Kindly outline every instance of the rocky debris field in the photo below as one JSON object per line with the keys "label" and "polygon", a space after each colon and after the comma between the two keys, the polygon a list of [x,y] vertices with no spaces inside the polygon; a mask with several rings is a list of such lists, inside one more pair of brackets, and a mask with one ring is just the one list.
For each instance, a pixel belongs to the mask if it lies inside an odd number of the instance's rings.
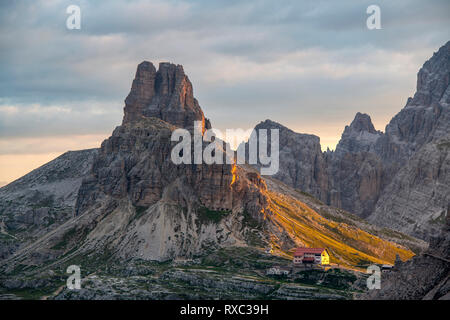
{"label": "rocky debris field", "polygon": [[[322,269],[296,270],[288,276],[268,276],[265,271],[274,265],[291,266],[290,260],[263,253],[256,249],[241,247],[229,247],[194,259],[163,262],[153,262],[136,259],[122,263],[109,263],[107,255],[101,257],[97,256],[86,259],[75,258],[49,270],[45,268],[19,268],[12,273],[0,276],[0,299],[7,299],[119,299],[351,299],[353,294],[364,290],[365,274],[346,270],[334,269],[326,271]],[[80,290],[69,290],[66,286],[66,280],[69,275],[64,272],[68,265],[80,263],[82,280]]]}

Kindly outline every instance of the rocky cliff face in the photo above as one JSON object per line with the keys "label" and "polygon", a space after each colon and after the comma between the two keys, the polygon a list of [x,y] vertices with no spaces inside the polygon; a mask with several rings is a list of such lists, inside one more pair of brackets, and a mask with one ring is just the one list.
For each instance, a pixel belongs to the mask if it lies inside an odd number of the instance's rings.
{"label": "rocky cliff face", "polygon": [[357,214],[381,226],[389,226],[400,231],[426,239],[442,227],[441,216],[449,202],[450,186],[448,163],[448,140],[450,129],[450,42],[448,42],[425,63],[418,73],[417,90],[414,97],[408,99],[406,106],[386,126],[385,133],[375,130],[369,115],[357,113],[351,124],[346,127],[335,151],[320,152],[320,145],[317,138],[314,143],[304,135],[294,133],[278,124],[269,121],[265,122],[264,128],[283,128],[282,132],[289,132],[290,139],[280,139],[280,169],[275,177],[288,184],[303,191],[310,193],[329,204]]}
{"label": "rocky cliff face", "polygon": [[183,128],[192,129],[194,121],[201,121],[203,125],[203,130],[211,128],[209,120],[205,119],[203,112],[193,94],[193,88],[189,79],[185,74],[182,66],[169,63],[160,63],[158,72],[151,62],[145,61],[138,65],[135,78],[133,81],[131,90],[125,101],[123,124],[137,120],[142,116],[159,118],[177,127]]}
{"label": "rocky cliff face", "polygon": [[369,221],[381,226],[394,226],[399,230],[414,235],[423,239],[427,239],[439,233],[445,220],[446,207],[450,202],[450,137],[444,137],[422,146],[406,163],[397,173],[390,184],[385,187],[372,213],[368,218]]}
{"label": "rocky cliff face", "polygon": [[[446,139],[450,131],[450,107],[449,103],[450,85],[450,42],[448,42],[425,63],[418,73],[417,88],[414,98],[409,98],[406,105],[390,122],[383,133],[375,131],[368,115],[357,114],[350,127],[346,127],[334,154],[331,166],[333,175],[347,177],[353,174],[355,178],[339,179],[337,189],[342,193],[340,205],[345,209],[365,217],[372,216],[368,220],[385,225],[389,224],[397,229],[417,236],[426,237],[425,233],[437,230],[429,218],[445,210],[448,191],[445,187],[437,186],[443,183],[448,185],[448,175],[445,163],[446,150],[436,151],[437,141]],[[399,216],[399,208],[403,205],[406,191],[399,186],[406,181],[411,181],[411,176],[416,177],[415,184],[424,186],[413,200],[410,192],[408,203],[401,212],[406,213],[407,208],[411,210],[409,215],[401,214],[403,222],[398,219],[389,219],[394,215]],[[426,163],[432,168],[425,169],[436,173],[429,175],[430,179],[425,179],[425,175],[415,174],[413,168],[408,171],[405,167],[417,167],[418,158],[424,158],[425,149],[432,152],[433,158]],[[398,204],[397,209],[392,212],[394,202]],[[431,146],[425,147],[429,143],[433,143],[435,147]],[[349,171],[344,170],[351,166]]]}
{"label": "rocky cliff face", "polygon": [[274,177],[291,186],[308,193],[328,204],[365,216],[370,214],[382,190],[384,171],[382,159],[373,152],[374,144],[384,134],[375,130],[369,115],[358,113],[350,126],[347,126],[335,151],[322,152],[319,137],[312,135],[297,133],[271,120],[267,120],[257,125],[254,130],[265,129],[279,129],[280,164],[278,173]]}
{"label": "rocky cliff face", "polygon": [[375,143],[384,135],[380,132],[375,130],[370,117],[366,114],[357,113],[350,126],[346,126],[341,138],[334,152],[328,152],[326,155],[328,167],[328,172],[330,176],[330,191],[329,202],[330,204],[358,214],[363,217],[369,216],[382,190],[385,176],[382,160],[373,150]]}
{"label": "rocky cliff face", "polygon": [[443,219],[441,218],[449,202],[450,172],[448,166],[448,148],[446,148],[450,134],[450,106],[449,102],[450,88],[450,42],[448,42],[425,63],[418,73],[417,90],[413,98],[409,98],[406,105],[391,121],[386,127],[385,133],[374,145],[374,153],[383,160],[384,175],[383,190],[369,217],[370,221],[386,225],[387,223],[394,228],[425,239],[442,227]]}
{"label": "rocky cliff face", "polygon": [[406,105],[390,122],[386,127],[385,134],[374,144],[374,152],[382,158],[390,174],[395,174],[400,167],[409,160],[409,158],[425,144],[442,138],[448,135],[450,131],[450,107],[449,103],[450,87],[450,42],[439,49],[423,66],[419,71],[418,75],[416,92],[413,98],[409,98]]}
{"label": "rocky cliff face", "polygon": [[[266,129],[269,135],[271,129],[279,129],[279,153],[280,163],[279,170],[274,177],[291,186],[306,192],[323,201],[327,201],[328,179],[325,160],[322,154],[319,137],[313,135],[297,133],[271,120],[267,120],[258,124],[255,129],[258,133],[260,129]],[[270,138],[268,144],[270,147]]]}

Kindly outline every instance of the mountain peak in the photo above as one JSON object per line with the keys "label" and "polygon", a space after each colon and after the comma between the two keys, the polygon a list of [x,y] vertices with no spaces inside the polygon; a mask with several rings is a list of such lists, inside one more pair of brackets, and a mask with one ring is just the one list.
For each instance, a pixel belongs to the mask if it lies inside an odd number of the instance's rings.
{"label": "mountain peak", "polygon": [[347,128],[348,128],[353,131],[360,132],[367,131],[367,132],[376,134],[377,132],[375,129],[370,117],[368,114],[357,112],[354,119],[351,123]]}
{"label": "mountain peak", "polygon": [[123,124],[135,121],[142,117],[156,117],[180,128],[192,129],[194,125],[194,121],[201,121],[203,124],[203,131],[211,127],[209,121],[205,118],[202,110],[193,94],[193,87],[182,66],[167,62],[160,62],[158,71],[150,61],[144,61],[138,65],[136,73],[130,92],[125,101]]}
{"label": "mountain peak", "polygon": [[300,133],[296,132],[281,124],[275,121],[268,119],[264,120],[266,121],[261,121],[260,123],[256,125],[254,129],[258,130],[261,129],[278,129],[280,132],[280,134],[285,134],[285,133],[293,136],[306,138],[310,138],[314,140],[320,141],[320,138],[317,136],[312,134]]}
{"label": "mountain peak", "polygon": [[156,71],[156,70],[152,62],[143,60],[144,61],[139,64],[137,69],[138,71],[153,70],[155,73]]}
{"label": "mountain peak", "polygon": [[345,127],[344,131],[338,144],[336,147],[336,155],[343,155],[347,153],[365,151],[369,151],[374,144],[382,134],[381,132],[376,130],[373,124],[369,115],[362,113],[358,112],[353,120],[350,125]]}
{"label": "mountain peak", "polygon": [[264,120],[266,121],[262,121],[254,127],[256,128],[254,129],[272,129],[287,130],[291,130],[277,122],[273,121],[269,119]]}

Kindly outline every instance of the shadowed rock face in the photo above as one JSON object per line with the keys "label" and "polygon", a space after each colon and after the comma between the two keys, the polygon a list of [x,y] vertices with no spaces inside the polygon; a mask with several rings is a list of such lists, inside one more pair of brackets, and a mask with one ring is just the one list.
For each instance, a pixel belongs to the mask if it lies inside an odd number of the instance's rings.
{"label": "shadowed rock face", "polygon": [[383,187],[378,200],[372,210],[368,220],[380,225],[389,226],[401,231],[426,239],[432,236],[442,227],[443,221],[442,217],[450,200],[450,169],[449,158],[450,128],[450,42],[446,43],[423,66],[418,73],[417,90],[413,98],[409,98],[406,105],[391,121],[386,127],[385,134],[377,140],[372,150],[383,162]]}
{"label": "shadowed rock face", "polygon": [[391,183],[384,188],[374,210],[368,218],[369,221],[380,226],[389,227],[393,226],[406,233],[414,235],[423,239],[427,239],[437,234],[441,228],[445,217],[445,208],[450,201],[450,136],[425,144],[417,151],[411,157],[392,179]]}
{"label": "shadowed rock face", "polygon": [[[269,190],[264,179],[251,167],[232,164],[174,164],[170,156],[176,142],[171,141],[172,131],[181,127],[190,129],[194,120],[204,119],[203,114],[192,94],[192,88],[181,67],[170,64],[161,64],[157,72],[151,63],[145,62],[139,65],[130,93],[125,102],[125,114],[122,125],[117,127],[109,138],[102,143],[101,148],[89,153],[89,159],[83,166],[83,175],[79,178],[72,204],[74,214],[64,219],[52,232],[44,232],[20,247],[11,247],[1,255],[6,257],[15,252],[4,264],[10,272],[21,261],[39,265],[45,262],[82,256],[105,254],[115,258],[155,260],[161,261],[181,257],[192,257],[225,246],[254,246],[263,247],[270,244],[284,256],[295,245],[325,245],[324,239],[335,239],[330,242],[338,259],[348,264],[364,259],[372,261],[388,261],[392,259],[392,252],[383,252],[388,247],[407,258],[413,255],[410,251],[362,231],[351,221],[352,232],[330,230],[322,225],[334,225],[304,203],[295,199],[298,195],[293,191],[286,192],[294,196],[288,196]],[[310,135],[299,135],[279,125],[284,154],[294,151],[296,157],[304,160],[299,167],[294,166],[293,170],[308,172],[307,179],[297,179],[302,186],[327,186],[323,160],[318,137]],[[273,188],[286,191],[286,187],[277,187],[277,183],[271,183]],[[318,188],[310,191],[321,196],[322,189]],[[274,123],[262,123],[261,128],[277,125]],[[40,211],[36,213],[37,222],[45,213]],[[312,230],[300,236],[300,230]],[[304,217],[315,216],[315,222]],[[357,240],[360,234],[364,234],[364,240]],[[41,175],[46,176],[51,172],[45,170]],[[344,214],[335,212],[331,217]],[[322,206],[320,212],[329,211]],[[373,230],[366,224],[362,228]],[[350,256],[346,255],[348,250],[354,253]],[[343,245],[350,238],[351,244]]]}
{"label": "shadowed rock face", "polygon": [[[233,162],[221,164],[174,164],[171,158],[172,149],[177,142],[171,141],[172,132],[178,128],[192,129],[195,121],[203,121],[203,130],[210,127],[193,95],[191,83],[179,65],[161,63],[158,72],[150,62],[143,62],[138,67],[131,91],[125,101],[125,112],[123,122],[101,146],[91,152],[76,152],[47,165],[51,170],[39,170],[39,184],[45,184],[51,175],[59,175],[44,191],[52,187],[46,196],[51,196],[52,203],[32,211],[23,205],[24,214],[10,221],[0,216],[0,232],[7,234],[13,224],[26,228],[30,225],[41,231],[30,233],[31,247],[19,246],[19,237],[0,250],[0,258],[6,258],[19,249],[18,256],[38,264],[57,258],[63,253],[59,251],[68,245],[76,248],[77,254],[87,255],[92,252],[113,252],[117,258],[139,258],[153,260],[165,260],[180,256],[189,257],[225,245],[245,245],[247,228],[242,219],[244,212],[247,219],[261,223],[264,219],[263,210],[267,207],[266,186],[260,176],[236,166]],[[19,181],[0,191],[0,209],[5,207],[9,216],[18,204],[8,200],[18,201],[14,188],[18,186]],[[60,200],[68,203],[66,211],[57,217],[58,226],[50,233],[43,225],[47,220],[54,219],[53,204],[60,204]],[[29,206],[35,206],[47,198],[39,193],[39,186],[34,187],[34,179],[23,179],[23,188],[38,189]],[[69,178],[73,185],[66,191],[62,189]],[[265,241],[268,235],[260,235],[261,241]]]}
{"label": "shadowed rock face", "polygon": [[423,66],[419,71],[417,82],[417,89],[413,98],[409,98],[406,105],[390,122],[386,127],[385,134],[383,138],[378,141],[375,146],[375,150],[387,162],[392,162],[396,161],[401,163],[405,161],[424,144],[446,136],[450,133],[450,41],[434,54]]}
{"label": "shadowed rock face", "polygon": [[423,66],[419,71],[417,79],[417,90],[413,98],[408,99],[407,106],[432,106],[436,104],[450,104],[450,92],[449,88],[450,80],[450,40],[436,52]]}
{"label": "shadowed rock face", "polygon": [[336,147],[335,155],[343,156],[347,153],[352,153],[365,152],[370,151],[376,141],[382,136],[382,132],[376,131],[369,115],[360,113],[358,112],[355,117],[350,126],[346,126],[344,131],[338,144]]}
{"label": "shadowed rock face", "polygon": [[350,125],[346,127],[338,144],[335,152],[328,152],[327,157],[328,169],[330,176],[330,192],[329,203],[334,206],[340,207],[360,215],[364,217],[369,215],[378,198],[383,186],[383,182],[384,174],[382,161],[378,155],[372,152],[374,145],[377,141],[383,135],[380,131],[376,131],[369,115],[358,112]]}
{"label": "shadowed rock face", "polygon": [[142,116],[159,118],[177,127],[189,129],[192,129],[194,121],[201,121],[203,130],[211,128],[209,120],[205,119],[203,112],[200,107],[197,100],[194,98],[192,85],[188,78],[185,74],[182,66],[169,63],[160,63],[158,72],[151,62],[145,61],[138,65],[138,66],[131,90],[125,101],[123,124],[137,120]]}
{"label": "shadowed rock face", "polygon": [[88,149],[90,150],[69,151],[4,187],[0,188],[0,260],[12,254],[19,246],[19,239],[25,242],[48,232],[73,217],[73,212],[79,189],[85,176],[89,175],[92,165],[99,149]]}

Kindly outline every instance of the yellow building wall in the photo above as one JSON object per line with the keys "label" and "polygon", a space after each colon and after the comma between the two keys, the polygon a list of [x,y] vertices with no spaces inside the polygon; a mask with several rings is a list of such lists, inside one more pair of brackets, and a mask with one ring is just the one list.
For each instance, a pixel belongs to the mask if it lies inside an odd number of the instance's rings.
{"label": "yellow building wall", "polygon": [[321,264],[324,265],[329,265],[330,263],[330,259],[328,254],[325,250],[323,253],[322,251],[321,258]]}

